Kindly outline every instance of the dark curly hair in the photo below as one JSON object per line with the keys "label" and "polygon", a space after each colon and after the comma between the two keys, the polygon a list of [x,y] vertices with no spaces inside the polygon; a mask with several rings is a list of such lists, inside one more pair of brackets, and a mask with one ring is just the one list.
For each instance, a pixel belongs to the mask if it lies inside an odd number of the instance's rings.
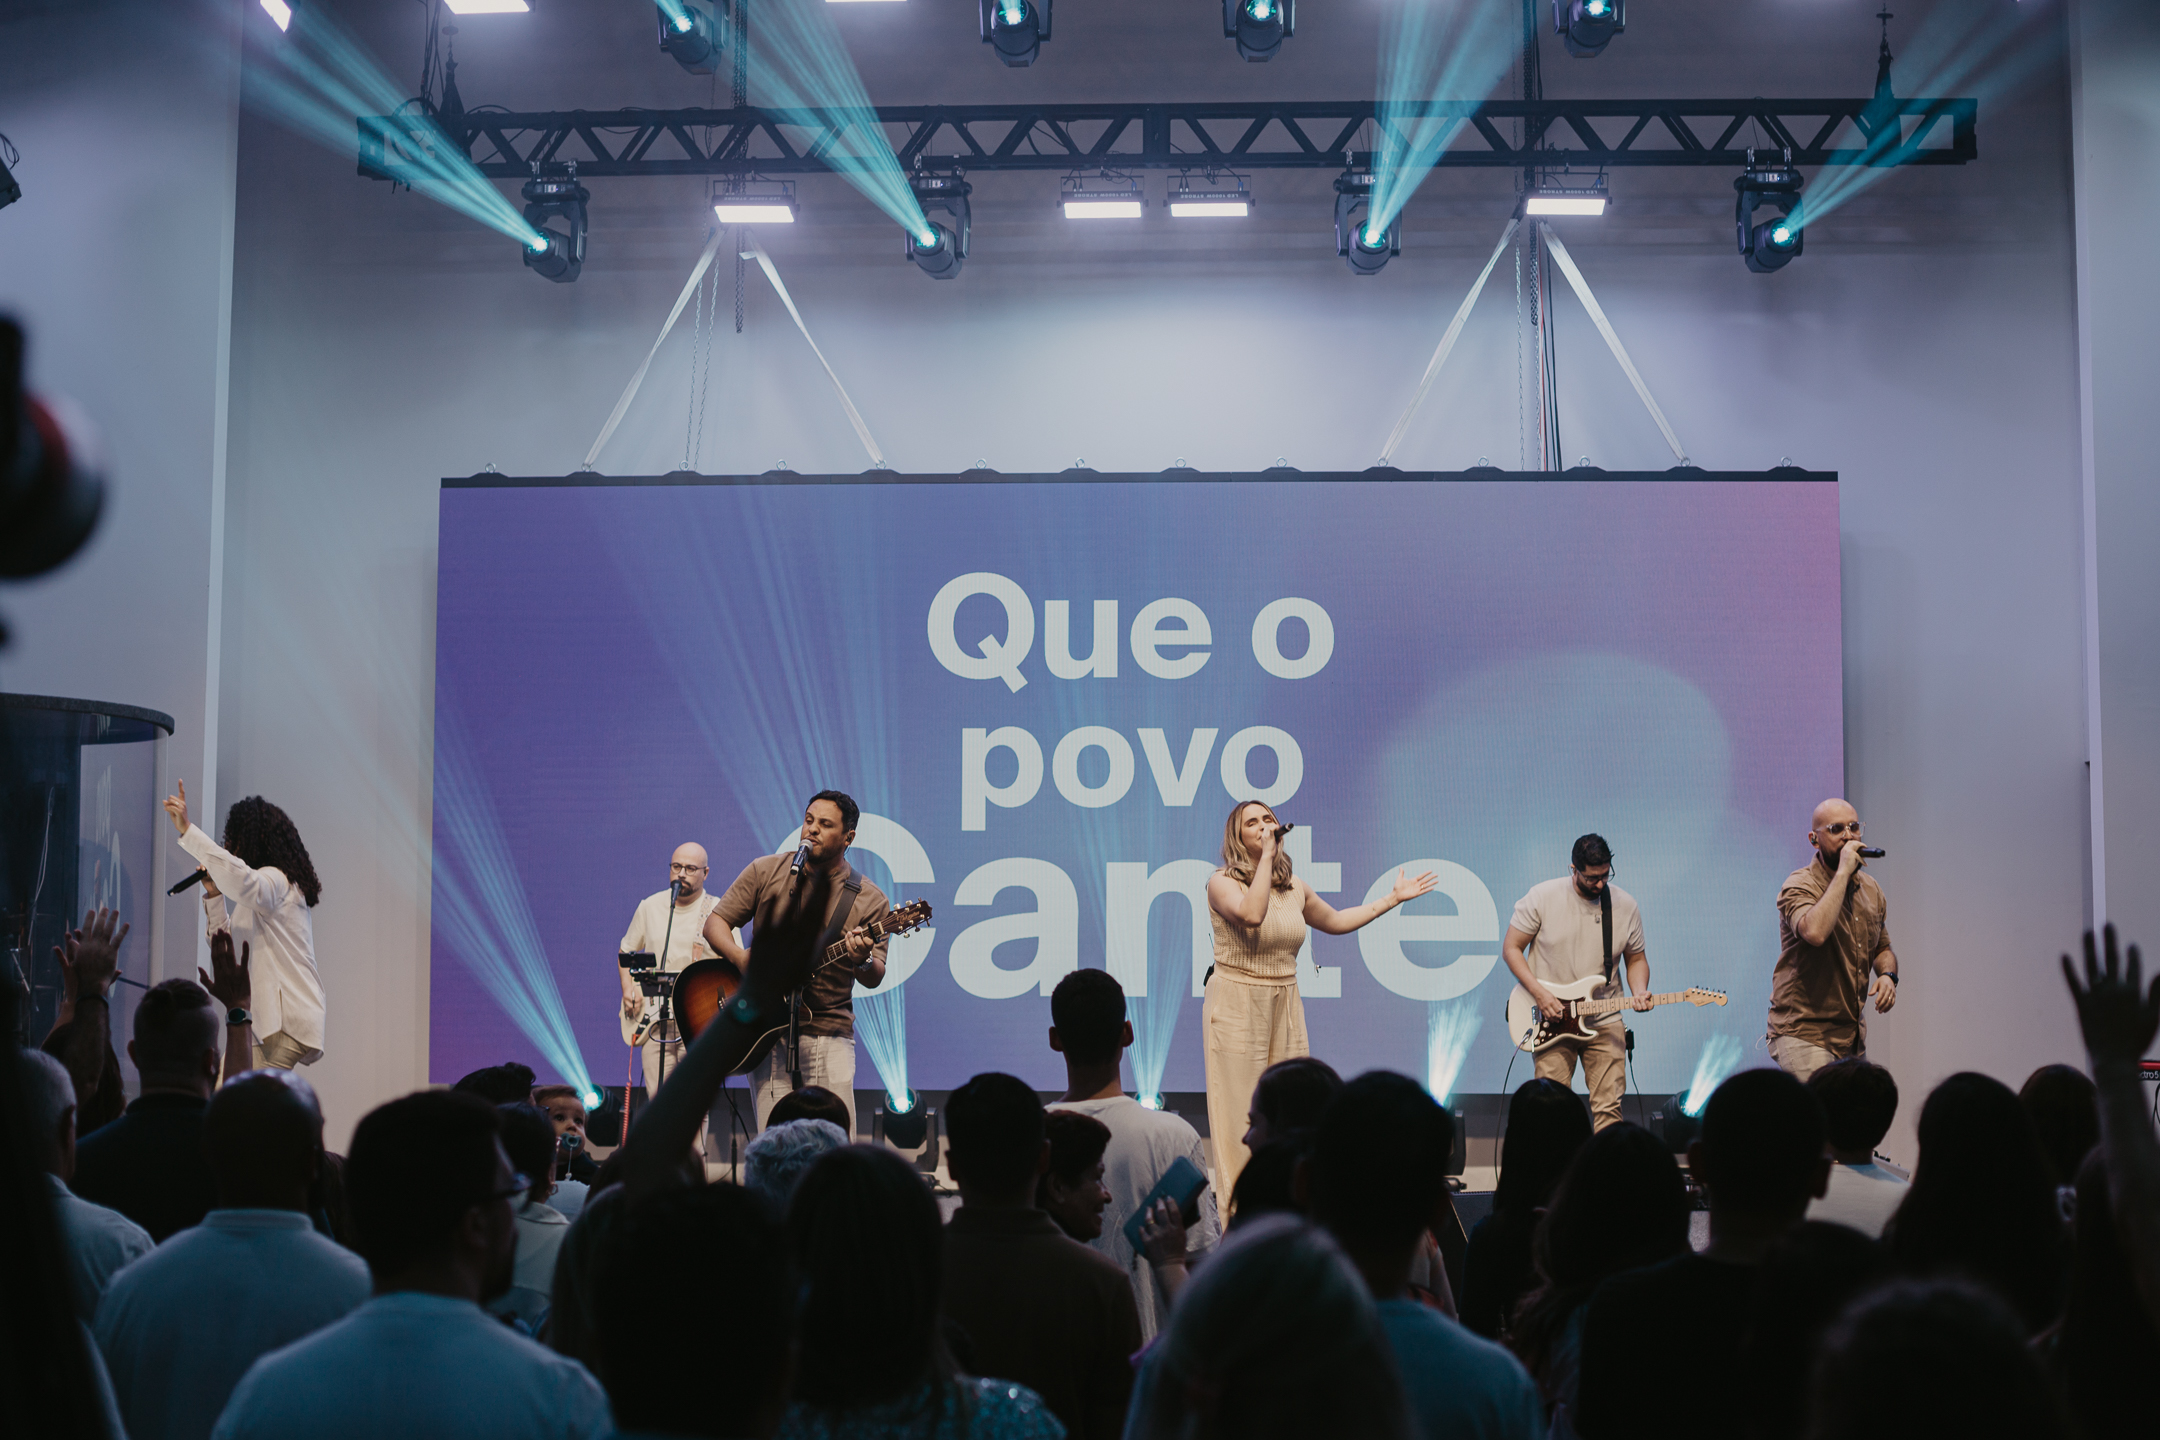
{"label": "dark curly hair", "polygon": [[298,887],[311,908],[320,901],[321,886],[305,846],[290,818],[282,809],[255,795],[236,801],[228,811],[222,844],[224,848],[253,869],[276,868]]}

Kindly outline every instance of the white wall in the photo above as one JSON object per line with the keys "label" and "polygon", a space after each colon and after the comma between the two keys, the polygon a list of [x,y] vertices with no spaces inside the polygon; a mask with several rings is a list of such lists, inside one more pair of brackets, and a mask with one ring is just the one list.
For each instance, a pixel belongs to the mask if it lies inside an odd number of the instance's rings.
{"label": "white wall", "polygon": [[[1698,463],[1742,469],[1793,459],[1843,474],[1849,790],[1894,857],[1881,867],[1908,979],[1902,1007],[1872,1034],[1912,1101],[1946,1072],[1977,1066],[2016,1082],[2039,1062],[2076,1057],[2073,1028],[2048,962],[2083,926],[2085,826],[2077,342],[2066,64],[1983,108],[1979,164],[1894,175],[1809,233],[1808,254],[1777,276],[1750,276],[1732,252],[1730,173],[1621,171],[1614,216],[1563,233]],[[241,123],[221,750],[225,794],[269,793],[298,816],[327,884],[317,938],[333,998],[328,1056],[314,1073],[340,1133],[369,1105],[421,1080],[426,1049],[426,863],[437,481],[491,464],[509,473],[560,474],[577,465],[704,240],[700,183],[595,181],[591,262],[573,287],[526,275],[509,242],[423,200],[354,178],[352,164],[251,117]],[[1331,253],[1328,174],[1260,173],[1253,221],[1187,229],[1155,208],[1136,226],[1073,227],[1055,216],[1056,177],[977,177],[975,256],[958,282],[934,284],[900,261],[894,227],[836,180],[805,181],[806,222],[765,241],[897,469],[1159,469],[1179,457],[1207,469],[1368,465],[1508,211],[1506,176],[1437,175],[1407,212],[1405,254],[1376,279],[1353,279]],[[1004,71],[973,38],[972,7],[950,0],[836,9],[878,102],[1369,95],[1379,4],[1314,12],[1274,65],[1240,65],[1199,6],[1071,5],[1034,70]],[[1596,63],[1547,54],[1549,94],[1865,94],[1873,79],[1874,23],[1857,0],[1690,0],[1640,8],[1629,33]],[[643,17],[583,0],[557,0],[530,16],[463,21],[460,80],[466,102],[554,108],[705,103],[716,91],[655,55]],[[801,340],[753,271],[748,332],[718,334],[698,469],[855,471],[867,463]],[[1503,266],[1398,463],[1443,469],[1517,456],[1512,272]],[[1669,464],[1662,443],[1571,296],[1560,304],[1566,454],[1619,470]],[[599,466],[612,474],[653,473],[683,464],[689,335],[686,321]],[[365,7],[356,22],[399,77],[418,70],[415,7]]]}
{"label": "white wall", "polygon": [[[176,718],[160,782],[185,777],[193,800],[214,801],[216,622],[225,432],[225,390],[238,121],[236,0],[104,0],[100,3],[12,7],[0,21],[0,127],[19,148],[23,199],[0,213],[0,307],[28,330],[31,386],[75,401],[93,422],[109,454],[106,512],[89,546],[70,566],[41,580],[0,590],[16,643],[0,656],[0,689],[146,705]],[[155,938],[152,973],[193,976],[200,937],[200,907],[191,898],[163,905],[154,928],[137,921],[124,958],[131,974]],[[191,869],[159,814],[149,813],[169,880]]]}
{"label": "white wall", "polygon": [[2105,909],[2128,939],[2160,946],[2160,894],[2143,873],[2160,801],[2160,591],[2152,561],[2160,531],[2160,465],[2150,431],[2155,319],[2160,319],[2160,282],[2144,256],[2146,238],[2160,229],[2160,11],[2132,0],[2081,0],[2077,16],[2075,154],[2079,178],[2079,280],[2087,391],[2083,438],[2097,544],[2091,617],[2098,656]]}

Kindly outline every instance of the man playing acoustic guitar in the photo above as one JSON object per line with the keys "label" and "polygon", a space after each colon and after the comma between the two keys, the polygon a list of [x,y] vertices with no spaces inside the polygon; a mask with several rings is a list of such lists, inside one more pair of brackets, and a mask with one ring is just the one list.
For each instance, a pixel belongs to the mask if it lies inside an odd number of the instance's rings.
{"label": "man playing acoustic guitar", "polygon": [[[1542,1013],[1550,1017],[1565,1008],[1548,987],[1602,976],[1591,998],[1612,1000],[1621,994],[1616,960],[1624,955],[1627,987],[1634,997],[1628,1008],[1648,1011],[1649,969],[1637,901],[1611,882],[1612,854],[1606,841],[1594,832],[1575,840],[1571,854],[1572,874],[1536,884],[1516,904],[1502,950],[1508,967]],[[1617,1012],[1596,1022],[1594,1040],[1563,1039],[1536,1052],[1535,1075],[1569,1085],[1580,1057],[1596,1130],[1620,1121],[1626,1061],[1624,1023]]]}
{"label": "man playing acoustic guitar", "polygon": [[[801,983],[800,1081],[832,1090],[847,1105],[853,1129],[855,1059],[852,990],[856,981],[874,989],[884,978],[887,941],[882,934],[874,942],[865,927],[884,918],[890,909],[885,894],[848,865],[845,853],[854,838],[859,809],[848,795],[829,789],[814,796],[807,805],[797,855],[777,854],[753,860],[729,887],[705,923],[704,938],[722,957],[746,970],[749,954],[732,932],[743,923],[770,924],[808,897],[824,894],[825,936],[801,958],[801,971],[790,983]],[[795,1087],[784,1044],[775,1044],[752,1070],[757,1120],[761,1130],[774,1104]],[[845,943],[845,957],[837,964],[819,960],[832,943]]]}

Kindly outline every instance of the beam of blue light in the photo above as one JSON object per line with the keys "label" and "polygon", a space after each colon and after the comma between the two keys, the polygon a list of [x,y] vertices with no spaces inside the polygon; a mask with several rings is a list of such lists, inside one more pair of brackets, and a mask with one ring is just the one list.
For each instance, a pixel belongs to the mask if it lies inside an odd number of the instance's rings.
{"label": "beam of blue light", "polygon": [[[1943,0],[1931,10],[1893,67],[1898,87],[1910,95],[1947,96],[1961,92],[1986,102],[2004,97],[2058,57],[2062,36],[2060,25],[2049,24],[2038,34],[2027,33],[2047,7],[2010,0]],[[1887,111],[1869,117],[1877,133],[1863,148],[1864,163],[1825,169],[1789,217],[1796,231],[1826,216],[1893,173],[1894,165],[1876,163],[1894,155],[1907,143],[1898,116]]]}
{"label": "beam of blue light", "polygon": [[596,1090],[583,1062],[547,954],[489,792],[475,764],[463,724],[446,703],[438,712],[435,736],[435,802],[437,841],[433,854],[434,900],[432,925],[503,1010],[565,1080],[587,1096]]}
{"label": "beam of blue light", "polygon": [[1730,1034],[1721,1033],[1712,1036],[1705,1044],[1697,1062],[1693,1078],[1681,1108],[1688,1117],[1698,1117],[1716,1088],[1737,1069],[1741,1058],[1741,1043]]}
{"label": "beam of blue light", "polygon": [[[396,114],[408,101],[375,60],[319,6],[302,11],[284,41],[244,66],[241,93],[251,108],[342,156],[352,156],[360,117]],[[535,228],[427,116],[412,108],[399,117],[400,143],[406,153],[395,171],[415,191],[537,250],[546,248]]]}
{"label": "beam of blue light", "polygon": [[913,1103],[909,1080],[904,986],[877,989],[854,1000],[855,1025],[887,1095],[889,1108],[895,1113],[906,1113]]}
{"label": "beam of blue light", "polygon": [[1381,33],[1376,121],[1379,138],[1365,232],[1367,249],[1375,248],[1468,116],[1464,114],[1413,115],[1406,107],[1422,107],[1436,101],[1481,101],[1509,68],[1519,44],[1513,7],[1504,0],[1400,0]]}
{"label": "beam of blue light", "polygon": [[[778,837],[800,822],[805,801],[821,788],[840,787],[872,814],[895,816],[899,762],[888,718],[902,702],[892,660],[846,611],[802,604],[805,558],[774,514],[777,501],[747,489],[732,523],[712,523],[697,512],[633,543],[619,526],[595,524],[610,539],[612,554],[696,725],[712,770],[757,840]],[[878,989],[853,994],[857,1028],[895,1113],[904,1113],[911,1090],[903,981],[888,979]],[[910,898],[882,863],[859,848],[850,857],[898,906]],[[795,657],[778,685],[738,686],[714,678],[756,674],[773,653]],[[684,613],[701,617],[698,645],[679,643]],[[851,704],[832,705],[833,676],[846,675]],[[647,583],[656,567],[678,581],[664,589]],[[731,877],[727,858],[715,853],[716,870]],[[718,554],[729,557],[725,568],[711,564]]]}
{"label": "beam of blue light", "polygon": [[1431,1003],[1428,1007],[1427,1062],[1427,1088],[1437,1102],[1445,1106],[1468,1058],[1473,1042],[1483,1023],[1483,1018],[1469,996],[1452,1001]]}
{"label": "beam of blue light", "polygon": [[783,123],[813,123],[810,115],[788,116],[786,112],[817,112],[840,120],[834,137],[813,153],[922,243],[932,245],[937,237],[917,200],[823,0],[760,0],[749,64],[750,82],[764,109],[781,112]]}
{"label": "beam of blue light", "polygon": [[694,28],[694,23],[684,5],[678,0],[655,0],[658,8],[666,18],[671,27],[680,32],[687,33]]}

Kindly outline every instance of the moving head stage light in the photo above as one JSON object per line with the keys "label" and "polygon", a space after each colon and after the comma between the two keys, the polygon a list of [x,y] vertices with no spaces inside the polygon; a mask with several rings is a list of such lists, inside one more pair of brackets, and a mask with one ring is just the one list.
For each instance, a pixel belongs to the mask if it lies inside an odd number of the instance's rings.
{"label": "moving head stage light", "polygon": [[1554,31],[1562,37],[1565,49],[1575,58],[1593,58],[1600,54],[1613,37],[1625,30],[1625,0],[1553,0]]}
{"label": "moving head stage light", "polygon": [[[586,250],[588,191],[576,181],[576,161],[560,163],[534,162],[535,176],[523,185],[524,218],[539,233],[523,250],[523,263],[544,278],[560,283],[574,282],[580,273]],[[568,221],[568,233],[549,228],[546,221],[558,218]]]}
{"label": "moving head stage light", "polygon": [[999,58],[1006,66],[1017,68],[1031,66],[1038,57],[1041,43],[1052,37],[1052,0],[979,0],[981,40],[994,46]]}
{"label": "moving head stage light", "polygon": [[1269,61],[1279,52],[1283,40],[1295,34],[1295,0],[1223,0],[1224,36],[1235,40],[1239,58],[1255,63]]}
{"label": "moving head stage light", "polygon": [[[906,257],[934,279],[955,279],[967,257],[970,248],[972,186],[957,175],[920,175],[911,177],[910,187],[932,230],[929,240],[908,233],[904,240]],[[928,218],[936,214],[946,215],[950,224]]]}
{"label": "moving head stage light", "polygon": [[[1803,251],[1804,228],[1793,220],[1804,181],[1799,172],[1788,164],[1755,166],[1751,152],[1749,169],[1733,183],[1737,192],[1736,223],[1739,251],[1749,271],[1766,274],[1781,268]],[[1757,209],[1766,205],[1776,209],[1776,218],[1758,223],[1754,219]]]}
{"label": "moving head stage light", "polygon": [[659,46],[687,72],[696,75],[713,75],[717,68],[725,37],[724,12],[713,0],[672,0],[672,4],[660,5],[658,12]]}
{"label": "moving head stage light", "polygon": [[1368,172],[1347,172],[1333,182],[1336,193],[1334,220],[1337,251],[1355,275],[1374,275],[1400,252],[1400,215],[1394,217],[1383,232],[1376,230],[1370,222],[1370,203],[1374,177]]}

